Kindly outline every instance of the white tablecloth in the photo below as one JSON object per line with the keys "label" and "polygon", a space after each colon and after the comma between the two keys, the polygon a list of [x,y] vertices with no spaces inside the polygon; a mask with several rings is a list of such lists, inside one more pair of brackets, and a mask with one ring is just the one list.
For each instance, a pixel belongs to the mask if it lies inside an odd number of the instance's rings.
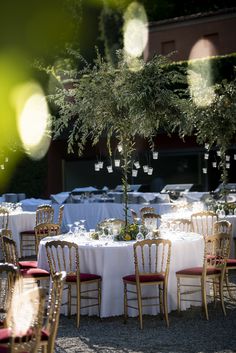
{"label": "white tablecloth", "polygon": [[[133,242],[107,242],[107,244],[92,240],[82,240],[78,237],[74,236],[67,236],[54,237],[53,239],[65,238],[65,240],[74,241],[80,245],[80,260],[81,272],[85,272],[96,273],[102,276],[102,290],[101,317],[107,317],[123,314],[123,284],[122,277],[129,274],[134,273],[133,246]],[[168,294],[168,299],[169,311],[176,309],[177,305],[177,296],[176,279],[175,272],[186,267],[201,266],[203,259],[203,251],[204,247],[203,238],[197,234],[191,233],[187,234],[184,238],[170,233],[169,237],[172,241],[172,249],[170,267]],[[49,266],[47,260],[45,245],[46,242],[52,240],[52,236],[44,239],[40,242],[38,260],[38,265],[44,269],[49,270]],[[95,308],[89,308],[84,313],[91,315],[98,313]],[[144,313],[154,314],[156,309],[151,308],[145,308]],[[183,302],[182,309],[184,310],[191,305],[187,302]],[[136,316],[138,311],[133,311],[129,313]]]}
{"label": "white tablecloth", "polygon": [[[102,220],[109,218],[116,218],[123,219],[124,217],[123,204],[113,203],[81,203],[76,204],[65,204],[63,220],[62,227],[63,232],[68,230],[67,224],[72,224],[76,221],[82,219],[86,220],[85,227],[86,225],[87,230],[91,229],[95,229],[97,224]],[[171,203],[161,203],[159,204],[151,204],[150,206],[154,207],[158,214],[162,214],[171,211]],[[129,208],[134,209],[137,213],[143,205],[137,204],[129,204]],[[53,206],[57,208],[60,205]]]}
{"label": "white tablecloth", "polygon": [[[191,218],[192,212],[188,210],[187,211],[167,213],[162,215],[161,222],[162,224],[167,223],[175,219],[179,219],[183,218],[188,219],[190,220]],[[232,225],[232,237],[231,246],[230,257],[232,258],[236,257],[235,241],[234,241],[236,237],[236,215],[227,215],[222,218],[219,218],[219,220],[225,220],[229,221]]]}
{"label": "white tablecloth", "polygon": [[[20,239],[19,232],[27,230],[34,229],[35,224],[36,212],[22,211],[20,212],[13,212],[9,214],[9,222],[8,227],[12,232],[13,239],[16,243],[19,256],[20,256]],[[0,255],[2,259],[2,254],[0,254]],[[26,252],[25,255],[27,255]],[[30,254],[31,253],[27,254],[30,255]]]}

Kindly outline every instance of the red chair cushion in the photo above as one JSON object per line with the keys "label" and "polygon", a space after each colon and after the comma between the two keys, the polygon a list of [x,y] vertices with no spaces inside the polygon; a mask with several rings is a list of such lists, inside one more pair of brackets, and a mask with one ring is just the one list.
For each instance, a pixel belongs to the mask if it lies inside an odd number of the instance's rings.
{"label": "red chair cushion", "polygon": [[34,278],[41,277],[46,277],[50,276],[50,273],[47,271],[40,268],[24,268],[26,269],[21,269],[20,271],[24,278],[25,277],[36,277]]}
{"label": "red chair cushion", "polygon": [[37,261],[19,261],[18,263],[20,267],[20,269],[35,268],[37,268],[37,263],[38,265]]}
{"label": "red chair cushion", "polygon": [[[87,281],[101,279],[101,276],[99,275],[87,273],[81,273],[80,276],[80,280],[81,282],[85,282]],[[77,275],[68,275],[66,278],[66,282],[76,282],[77,277],[75,276]]]}
{"label": "red chair cushion", "polygon": [[1,328],[0,331],[0,342],[1,344],[6,343],[8,343],[11,336],[11,329],[9,328]]}
{"label": "red chair cushion", "polygon": [[[187,268],[176,272],[177,275],[185,275],[200,276],[202,275],[203,269],[202,267],[194,267],[192,268]],[[207,268],[207,275],[219,274],[221,272],[220,269],[214,268],[215,267],[209,268],[211,267]]]}
{"label": "red chair cushion", "polygon": [[226,266],[231,267],[232,266],[236,266],[236,259],[228,259],[227,262]]}
{"label": "red chair cushion", "polygon": [[22,235],[35,235],[35,231],[33,230],[26,230],[19,233]]}
{"label": "red chair cushion", "polygon": [[[152,282],[157,282],[162,281],[163,283],[164,279],[165,279],[163,275],[159,274],[160,275],[141,275],[140,274],[139,279],[141,283]],[[123,277],[123,280],[132,282],[136,282],[136,278],[135,274],[131,274],[133,275],[128,275]]]}
{"label": "red chair cushion", "polygon": [[44,341],[48,341],[49,339],[50,334],[47,330],[43,328],[41,332],[41,340]]}
{"label": "red chair cushion", "polygon": [[[4,344],[8,343],[11,337],[11,329],[9,328],[1,328],[0,331],[0,344]],[[46,329],[42,329],[41,334],[41,340],[43,341],[47,341],[49,339],[49,335],[50,335]],[[20,335],[19,337],[24,337],[24,335]],[[17,341],[17,336],[16,338],[16,343]],[[24,342],[24,338],[23,339]]]}

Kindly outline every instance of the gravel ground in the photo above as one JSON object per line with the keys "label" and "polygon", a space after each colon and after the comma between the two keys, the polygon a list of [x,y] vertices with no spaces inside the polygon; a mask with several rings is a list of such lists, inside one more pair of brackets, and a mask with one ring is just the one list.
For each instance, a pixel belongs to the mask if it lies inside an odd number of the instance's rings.
{"label": "gravel ground", "polygon": [[81,319],[80,329],[76,328],[75,315],[70,319],[61,315],[57,339],[56,353],[73,353],[77,352],[100,353],[139,353],[143,352],[152,353],[213,353],[229,353],[236,352],[236,300],[234,305],[227,304],[227,317],[223,316],[220,305],[215,308],[209,304],[209,314],[210,320],[206,322],[201,308],[194,307],[182,313],[173,312],[169,313],[170,325],[169,329],[165,325],[165,321],[161,320],[159,316],[144,316],[144,328],[140,331],[138,318],[129,318],[127,324],[123,324],[123,317],[113,317],[100,320],[98,317],[92,317],[82,316]]}

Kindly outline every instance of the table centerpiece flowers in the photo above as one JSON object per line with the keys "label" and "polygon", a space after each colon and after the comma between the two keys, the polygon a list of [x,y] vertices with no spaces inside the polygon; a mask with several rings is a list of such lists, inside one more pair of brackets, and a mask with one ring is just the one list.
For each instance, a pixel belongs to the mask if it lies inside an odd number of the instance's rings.
{"label": "table centerpiece flowers", "polygon": [[122,227],[119,234],[115,236],[115,240],[120,241],[127,241],[136,240],[136,237],[139,231],[139,229],[138,224],[134,223],[128,223],[126,227]]}

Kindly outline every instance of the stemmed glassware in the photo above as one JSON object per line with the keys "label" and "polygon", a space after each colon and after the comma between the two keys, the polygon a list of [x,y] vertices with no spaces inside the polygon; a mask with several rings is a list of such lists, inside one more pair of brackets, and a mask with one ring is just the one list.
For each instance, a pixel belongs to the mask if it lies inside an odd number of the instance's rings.
{"label": "stemmed glassware", "polygon": [[72,228],[73,224],[67,224],[67,225],[69,229],[67,234],[70,235],[74,234],[73,233]]}
{"label": "stemmed glassware", "polygon": [[74,233],[75,235],[79,235],[80,229],[80,221],[75,221],[74,224]]}
{"label": "stemmed glassware", "polygon": [[81,219],[80,221],[81,225],[81,228],[85,229],[83,230],[86,231],[85,223],[87,221],[85,219]]}
{"label": "stemmed glassware", "polygon": [[136,236],[136,240],[139,241],[144,240],[144,236],[142,232],[141,233],[142,225],[138,225],[139,231]]}
{"label": "stemmed glassware", "polygon": [[83,237],[85,236],[85,228],[84,224],[81,224],[80,227],[80,236]]}
{"label": "stemmed glassware", "polygon": [[105,226],[101,226],[102,232],[100,236],[101,239],[105,239],[106,238],[105,229],[106,227]]}
{"label": "stemmed glassware", "polygon": [[223,205],[222,205],[219,215],[220,218],[224,218],[226,214],[225,215],[225,211]]}

